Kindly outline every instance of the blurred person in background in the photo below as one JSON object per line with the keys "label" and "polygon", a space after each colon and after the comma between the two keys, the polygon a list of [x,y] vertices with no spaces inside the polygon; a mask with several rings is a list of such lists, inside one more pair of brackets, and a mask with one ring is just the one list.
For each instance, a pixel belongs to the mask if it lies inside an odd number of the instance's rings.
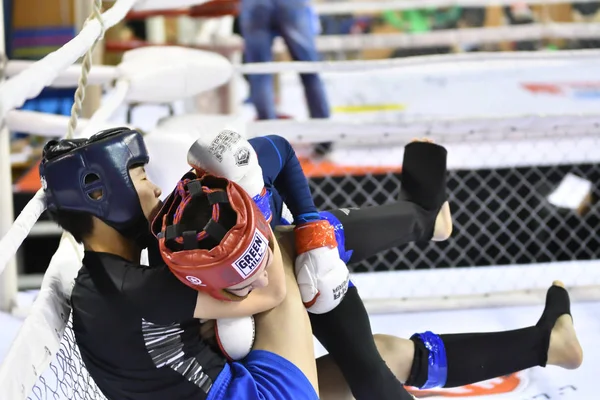
{"label": "blurred person in background", "polygon": [[[382,15],[382,20],[402,32],[406,33],[417,34],[427,32],[434,30],[453,29],[457,28],[462,12],[462,8],[458,7],[449,7],[447,8],[433,8],[415,9],[399,11],[385,11]],[[446,54],[452,51],[451,46],[429,46],[427,47],[418,47],[400,48],[395,50],[391,57],[395,58],[424,55],[437,54]]]}
{"label": "blurred person in background", "polygon": [[[245,41],[245,48],[244,52],[245,62],[252,63],[273,61],[273,54],[272,49],[274,38],[278,35],[282,37],[294,61],[320,61],[320,56],[317,50],[315,38],[320,32],[319,21],[311,4],[305,0],[241,0],[239,19],[240,30]],[[272,74],[254,74],[247,77],[250,85],[250,98],[256,109],[258,120],[277,119],[273,78]],[[330,118],[330,108],[324,85],[318,73],[300,74],[305,93],[306,101],[310,117],[314,119]],[[320,143],[315,150],[316,155],[321,155],[330,151],[331,143]]]}
{"label": "blurred person in background", "polygon": [[[531,8],[526,3],[518,1],[509,6],[504,7],[504,13],[510,25],[526,25],[536,23],[536,18]],[[541,41],[530,40],[528,41],[519,41],[515,42],[513,51],[533,51],[540,50],[542,44]]]}
{"label": "blurred person in background", "polygon": [[[600,8],[600,2],[586,2],[584,3],[573,3],[572,7],[575,12],[574,15],[575,19],[582,22],[596,22],[600,21],[600,13],[598,12]],[[576,48],[583,49],[600,48],[600,40],[596,38],[589,39],[579,39],[574,47]]]}

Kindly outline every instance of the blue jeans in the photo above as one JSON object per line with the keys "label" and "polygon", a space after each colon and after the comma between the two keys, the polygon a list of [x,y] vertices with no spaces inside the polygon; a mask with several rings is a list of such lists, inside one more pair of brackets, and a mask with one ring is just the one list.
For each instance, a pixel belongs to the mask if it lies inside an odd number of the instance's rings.
{"label": "blue jeans", "polygon": [[[245,62],[269,62],[273,60],[272,47],[275,36],[280,35],[285,42],[292,57],[296,61],[320,61],[315,42],[315,22],[308,0],[242,0],[239,18],[241,31],[245,41]],[[248,76],[251,100],[255,106],[259,119],[276,119],[275,98],[272,74],[257,74]],[[327,118],[331,115],[323,83],[318,74],[301,74],[301,78],[309,111],[311,118]]]}

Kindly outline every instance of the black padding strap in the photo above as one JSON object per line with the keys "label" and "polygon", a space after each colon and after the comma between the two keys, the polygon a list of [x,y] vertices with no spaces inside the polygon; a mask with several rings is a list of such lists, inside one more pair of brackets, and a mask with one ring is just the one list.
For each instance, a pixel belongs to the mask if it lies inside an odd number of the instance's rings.
{"label": "black padding strap", "polygon": [[[183,244],[184,250],[193,250],[198,248],[197,236],[200,231],[187,229],[183,224],[174,224],[166,226],[164,236],[165,240],[170,241],[183,236]],[[187,183],[186,188],[192,198],[196,196],[206,195],[209,202],[213,206],[220,203],[229,203],[228,194],[224,191],[218,191],[207,193],[203,191],[201,182],[198,179]],[[206,234],[218,242],[222,240],[228,231],[217,221],[211,218],[203,229]],[[161,232],[159,238],[163,237]]]}
{"label": "black padding strap", "polygon": [[221,241],[224,237],[228,231],[219,223],[217,222],[212,219],[205,225],[204,230],[207,234],[218,242],[222,242]]}
{"label": "black padding strap", "polygon": [[175,224],[173,225],[168,225],[165,230],[165,240],[172,240],[183,235],[183,231],[180,224]]}
{"label": "black padding strap", "polygon": [[182,233],[184,243],[183,244],[184,250],[194,250],[198,248],[197,233],[196,231],[186,231]]}
{"label": "black padding strap", "polygon": [[213,205],[220,203],[224,203],[227,204],[229,203],[229,199],[227,193],[224,191],[216,191],[207,194],[208,199],[210,204]]}
{"label": "black padding strap", "polygon": [[200,181],[196,180],[192,180],[186,184],[187,188],[191,196],[191,197],[195,197],[199,195],[203,195],[204,193],[202,189],[202,185]]}
{"label": "black padding strap", "polygon": [[[192,250],[197,248],[197,238],[198,231],[190,230],[184,230],[183,225],[179,224],[167,226],[165,232],[165,240],[170,241],[183,236],[185,250]],[[219,223],[211,219],[205,226],[203,229],[209,236],[218,242],[222,240],[228,231]]]}

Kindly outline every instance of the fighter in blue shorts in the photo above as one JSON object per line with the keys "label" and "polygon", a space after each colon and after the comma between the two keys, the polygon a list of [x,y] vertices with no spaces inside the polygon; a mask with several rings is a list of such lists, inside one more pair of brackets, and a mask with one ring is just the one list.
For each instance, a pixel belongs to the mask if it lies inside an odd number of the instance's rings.
{"label": "fighter in blue shorts", "polygon": [[[311,196],[307,181],[291,146],[284,138],[275,135],[245,140],[235,132],[224,131],[214,135],[203,135],[188,151],[188,162],[200,168],[234,179],[250,193],[273,226],[289,223],[283,219],[284,202],[289,205],[295,227],[297,247],[296,272],[303,300],[310,314],[313,332],[328,351],[357,399],[381,398],[402,398],[406,394],[397,379],[409,385],[423,388],[459,386],[484,380],[547,362],[550,332],[559,316],[564,315],[569,326],[568,299],[565,290],[555,285],[549,291],[546,311],[537,326],[513,332],[499,332],[476,335],[438,335],[428,332],[413,335],[410,341],[392,337],[372,337],[368,317],[356,288],[348,280],[345,263],[363,260],[383,250],[413,241],[444,240],[451,233],[451,223],[445,190],[446,152],[444,148],[426,141],[413,142],[405,148],[400,199],[388,205],[349,210],[345,209],[318,213]],[[327,226],[335,234],[338,254],[344,265],[324,248],[303,249],[302,243],[313,240],[318,226]],[[398,359],[404,351],[407,361],[390,363],[390,354],[383,354],[386,364],[377,351],[383,344]],[[513,352],[526,355],[527,361],[507,360],[505,354]],[[556,363],[551,356],[549,363],[563,365],[564,360]],[[301,238],[307,232],[311,232],[308,239]],[[477,358],[471,351],[477,348]],[[539,343],[535,347],[526,344]]]}
{"label": "fighter in blue shorts", "polygon": [[[40,171],[49,211],[54,219],[84,245],[85,255],[72,292],[73,328],[83,362],[101,391],[109,399],[215,399],[318,400],[316,370],[310,325],[294,276],[288,250],[281,251],[266,221],[243,190],[223,179],[204,180],[201,191],[208,187],[210,201],[221,206],[204,207],[198,216],[211,216],[219,221],[209,232],[213,235],[221,233],[218,228],[231,223],[229,240],[210,251],[209,258],[223,256],[230,264],[215,263],[214,278],[231,279],[247,271],[257,289],[242,302],[222,301],[223,296],[239,294],[245,289],[212,292],[198,291],[183,284],[169,269],[160,257],[158,242],[149,229],[149,222],[160,210],[160,189],[147,179],[144,168],[149,159],[142,135],[125,127],[101,132],[88,139],[51,141],[45,146]],[[199,334],[204,320],[259,314],[255,317],[256,333],[253,352],[243,363],[231,363],[219,352],[206,343]],[[148,247],[151,266],[140,265],[141,250]],[[195,190],[196,186],[182,182],[178,190]],[[185,282],[205,285],[190,274]],[[269,286],[263,273],[266,267],[269,271]],[[196,199],[186,204],[194,210]],[[184,234],[184,246],[190,239]]]}
{"label": "fighter in blue shorts", "polygon": [[[357,374],[363,367],[387,369],[376,348],[367,322],[368,337],[353,327],[362,325],[360,308],[351,313],[343,310],[355,289],[350,288],[341,301],[326,288],[341,271],[337,262],[331,275],[312,270],[293,276],[307,264],[318,261],[321,247],[333,248],[339,260],[335,233],[323,223],[314,223],[313,234],[300,241],[309,256],[295,258],[294,239],[282,233],[277,239],[254,204],[267,196],[261,189],[259,198],[247,194],[249,186],[242,181],[239,187],[227,180],[189,175],[180,182],[158,217],[160,189],[148,180],[143,167],[149,160],[141,134],[119,127],[88,139],[52,141],[45,146],[40,172],[51,216],[85,246],[85,256],[71,296],[74,332],[85,366],[108,399],[317,399],[318,386],[310,325],[303,300],[316,288],[319,294],[311,306],[333,303],[333,311],[315,315],[322,319],[337,318],[336,324],[354,330],[338,340],[347,342],[353,334],[362,337],[372,354],[361,353],[361,349],[347,348],[348,357],[329,351],[338,365],[345,359],[366,360],[367,365],[355,365]],[[428,384],[455,385],[459,379],[476,378],[509,368],[506,353],[518,349],[518,367],[550,363],[566,366],[563,346],[574,341],[559,339],[573,326],[562,323],[563,333],[551,329],[559,314],[564,320],[565,302],[566,292],[557,288],[550,297],[544,315],[536,327],[527,328],[529,341],[517,345],[510,342],[524,338],[517,333],[492,340],[483,334],[463,339],[459,335],[421,336],[443,341],[442,352],[430,351],[418,340],[411,341],[408,355],[393,345],[381,353],[401,381],[422,379]],[[230,362],[198,334],[206,320],[249,316],[254,314],[256,336],[252,353],[240,362]],[[334,386],[320,396],[324,399],[344,398],[345,383],[334,383],[335,367],[327,370],[319,365],[319,382]],[[368,379],[359,381],[362,398],[393,398],[388,397],[364,397],[368,385],[373,395],[388,379],[401,388],[393,373],[376,375],[366,370]],[[213,153],[235,157],[233,163],[244,167],[252,153],[236,150],[228,155],[215,147]],[[154,220],[160,226],[162,253],[171,268],[162,260],[158,243],[149,230],[148,220]],[[150,266],[140,264],[141,249],[148,247]],[[408,372],[402,373],[394,357],[408,360]],[[492,344],[503,347],[503,359],[493,357],[501,351],[487,348]],[[167,242],[176,250],[165,251]],[[408,398],[405,391],[395,399]],[[305,282],[301,292],[296,282]],[[322,333],[331,328],[326,321]],[[487,350],[488,358],[482,358],[482,350]]]}

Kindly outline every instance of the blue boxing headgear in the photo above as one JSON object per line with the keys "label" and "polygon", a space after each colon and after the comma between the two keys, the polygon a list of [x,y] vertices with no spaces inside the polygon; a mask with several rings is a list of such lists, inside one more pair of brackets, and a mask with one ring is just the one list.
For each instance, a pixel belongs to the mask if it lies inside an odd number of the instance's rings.
{"label": "blue boxing headgear", "polygon": [[[148,164],[149,158],[141,133],[127,128],[115,128],[98,133],[87,139],[75,139],[53,140],[46,144],[39,170],[47,202],[47,207],[50,212],[65,211],[88,213],[99,218],[128,238],[137,240],[146,237],[149,233],[149,223],[144,216],[136,189],[130,177],[129,170],[132,166]],[[91,193],[101,191],[100,198],[94,198]]]}

